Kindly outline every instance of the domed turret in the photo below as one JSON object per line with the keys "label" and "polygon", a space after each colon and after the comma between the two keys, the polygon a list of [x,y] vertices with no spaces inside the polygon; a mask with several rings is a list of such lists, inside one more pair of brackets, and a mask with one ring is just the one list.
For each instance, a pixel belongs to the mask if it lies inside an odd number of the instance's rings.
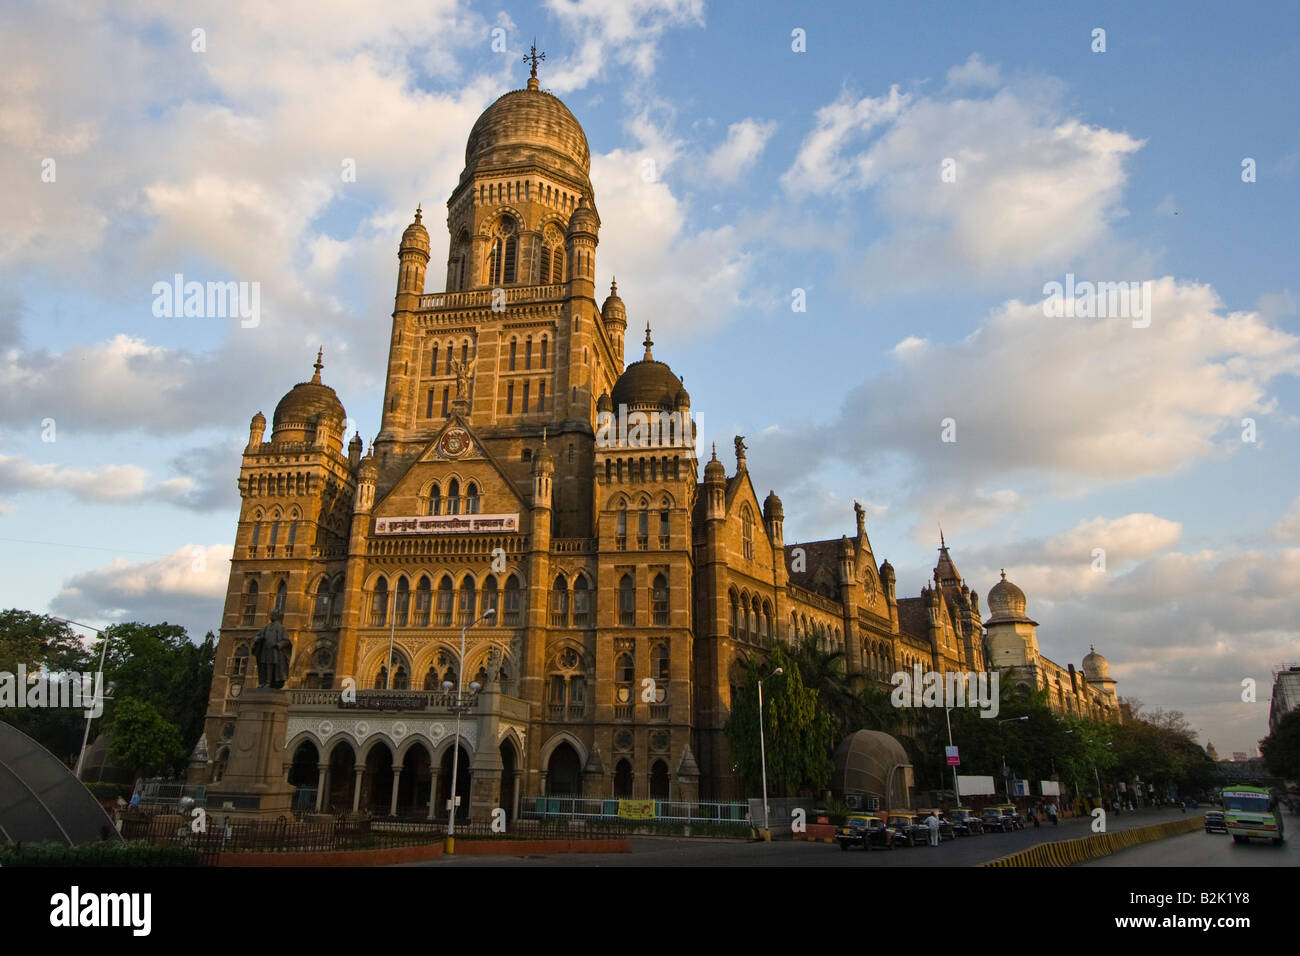
{"label": "domed turret", "polygon": [[1097,681],[1110,680],[1108,660],[1096,652],[1094,646],[1090,646],[1090,653],[1083,658],[1082,667],[1085,678],[1090,681]]}
{"label": "domed turret", "polygon": [[987,601],[991,616],[990,621],[1021,621],[1031,623],[1026,615],[1026,596],[1021,589],[1006,579],[1006,573],[1002,570],[1000,582],[989,591]]}
{"label": "domed turret", "polygon": [[647,324],[644,359],[628,366],[617,381],[611,394],[612,403],[615,407],[626,405],[629,410],[646,409],[673,411],[677,406],[677,396],[683,389],[682,383],[666,364],[655,360],[652,354],[653,341],[650,336],[650,328]]}
{"label": "domed turret", "polygon": [[580,235],[598,236],[600,220],[583,195],[570,217],[566,234],[569,238]]}
{"label": "domed turret", "polygon": [[266,419],[260,410],[252,418],[250,424],[250,435],[248,449],[254,451],[261,445],[265,431],[266,423]]}
{"label": "domed turret", "polygon": [[713,447],[712,458],[706,465],[704,472],[704,480],[705,484],[725,484],[726,480],[725,466],[718,460],[716,453],[716,443]]}
{"label": "domed turret", "polygon": [[462,183],[477,171],[524,165],[538,165],[564,174],[579,184],[587,183],[590,169],[590,151],[586,136],[579,122],[559,98],[538,89],[534,78],[527,89],[509,92],[499,98],[484,111],[474,125],[467,141]]}
{"label": "domed turret", "polygon": [[615,323],[620,321],[626,327],[626,311],[624,301],[618,296],[616,278],[611,280],[611,290],[601,308],[602,317],[607,324]]}
{"label": "domed turret", "polygon": [[414,250],[423,252],[427,255],[430,249],[430,243],[428,231],[422,223],[422,207],[418,204],[413,221],[405,230],[400,243],[400,251]]}
{"label": "domed turret", "polygon": [[342,427],[347,415],[333,388],[322,384],[321,373],[323,349],[318,355],[311,381],[297,384],[283,397],[274,410],[272,421],[272,441],[314,441],[318,439],[317,432],[324,428],[337,436],[340,451],[342,443]]}
{"label": "domed turret", "polygon": [[783,506],[779,497],[775,495],[774,490],[770,490],[763,504],[763,512],[765,521],[776,520],[783,520]]}
{"label": "domed turret", "polygon": [[608,393],[603,393],[597,401],[597,411],[601,413],[612,413],[613,409],[613,402]]}

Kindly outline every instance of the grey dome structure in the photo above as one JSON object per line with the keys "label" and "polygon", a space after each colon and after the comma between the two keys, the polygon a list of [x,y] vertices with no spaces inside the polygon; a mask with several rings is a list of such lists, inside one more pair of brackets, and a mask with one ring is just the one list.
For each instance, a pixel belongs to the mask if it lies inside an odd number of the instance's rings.
{"label": "grey dome structure", "polygon": [[896,738],[880,731],[860,730],[845,737],[836,749],[833,756],[834,768],[831,785],[832,792],[842,798],[857,795],[879,799],[879,808],[885,810],[909,807],[912,782],[912,767],[906,751]]}
{"label": "grey dome structure", "polygon": [[52,754],[38,742],[7,723],[0,722],[0,842],[52,842],[67,845],[76,845],[107,840],[121,842],[121,837],[108,815],[84,785]]}

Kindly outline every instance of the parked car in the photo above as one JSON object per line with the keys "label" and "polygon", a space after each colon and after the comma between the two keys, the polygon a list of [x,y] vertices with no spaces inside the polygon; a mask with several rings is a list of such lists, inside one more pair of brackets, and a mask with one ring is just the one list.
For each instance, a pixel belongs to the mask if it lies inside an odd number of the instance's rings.
{"label": "parked car", "polygon": [[1225,834],[1229,833],[1225,820],[1224,812],[1219,810],[1212,810],[1205,813],[1204,824],[1205,833],[1221,832]]}
{"label": "parked car", "polygon": [[887,825],[897,833],[897,842],[907,846],[926,845],[929,841],[929,833],[928,828],[921,824],[910,814],[890,813],[887,819]]}
{"label": "parked car", "polygon": [[927,840],[928,838],[928,826],[925,822],[932,813],[939,819],[940,827],[940,842],[956,839],[955,829],[951,821],[947,819],[944,811],[933,808],[927,809],[917,809],[916,818],[922,825],[927,827]]}
{"label": "parked car", "polygon": [[1026,826],[1026,821],[1015,806],[1010,804],[1006,805],[1000,805],[996,808],[1005,820],[1010,821],[1006,829],[1024,829]]}
{"label": "parked car", "polygon": [[843,826],[839,827],[835,835],[835,839],[842,851],[846,851],[852,846],[860,846],[865,850],[869,849],[870,842],[870,816],[854,814],[848,817]]}
{"label": "parked car", "polygon": [[869,842],[871,846],[886,849],[893,849],[900,841],[899,833],[888,825],[886,821],[878,817],[871,817],[868,822]]}
{"label": "parked car", "polygon": [[1013,828],[1010,823],[1001,813],[999,809],[991,807],[983,810],[980,816],[982,828],[987,831],[1007,832]]}
{"label": "parked car", "polygon": [[983,828],[980,817],[972,810],[968,808],[955,808],[948,812],[954,830],[957,836],[969,836],[982,834]]}

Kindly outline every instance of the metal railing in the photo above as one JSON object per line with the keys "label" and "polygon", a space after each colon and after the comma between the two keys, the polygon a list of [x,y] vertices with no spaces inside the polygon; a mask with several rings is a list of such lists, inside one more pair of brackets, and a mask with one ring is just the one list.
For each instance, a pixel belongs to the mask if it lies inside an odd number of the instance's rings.
{"label": "metal railing", "polygon": [[[620,797],[589,798],[560,796],[523,797],[520,814],[525,819],[551,820],[560,819],[587,820],[591,821],[624,819],[618,816]],[[747,803],[691,802],[661,800],[651,798],[655,815],[648,819],[686,823],[743,823],[749,821],[749,807]]]}

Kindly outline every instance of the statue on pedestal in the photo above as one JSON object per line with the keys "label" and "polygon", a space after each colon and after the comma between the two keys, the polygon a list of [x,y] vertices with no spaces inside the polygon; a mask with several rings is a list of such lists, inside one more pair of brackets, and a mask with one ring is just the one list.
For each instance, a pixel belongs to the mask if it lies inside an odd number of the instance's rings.
{"label": "statue on pedestal", "polygon": [[282,689],[288,678],[293,646],[286,630],[281,623],[283,613],[277,609],[271,612],[270,621],[259,633],[252,644],[252,652],[257,662],[259,686],[263,688]]}

